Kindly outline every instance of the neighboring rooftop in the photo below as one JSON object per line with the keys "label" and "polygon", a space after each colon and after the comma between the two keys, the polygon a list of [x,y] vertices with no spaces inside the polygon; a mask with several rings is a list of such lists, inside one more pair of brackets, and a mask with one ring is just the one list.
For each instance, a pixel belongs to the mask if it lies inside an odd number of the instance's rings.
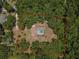
{"label": "neighboring rooftop", "polygon": [[7,18],[5,14],[0,14],[0,23],[3,24],[6,20],[7,22]]}

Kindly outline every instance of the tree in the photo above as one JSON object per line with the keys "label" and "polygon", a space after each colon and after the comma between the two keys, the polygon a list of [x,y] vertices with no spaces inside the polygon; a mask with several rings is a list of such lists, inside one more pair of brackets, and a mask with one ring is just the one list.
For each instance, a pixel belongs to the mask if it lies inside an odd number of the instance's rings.
{"label": "tree", "polygon": [[13,9],[14,8],[10,5],[5,1],[4,0],[3,7],[9,12],[11,12]]}
{"label": "tree", "polygon": [[12,43],[13,43],[13,34],[10,30],[10,32],[5,32],[3,39],[2,37],[2,42],[6,45],[8,45]]}
{"label": "tree", "polygon": [[18,59],[29,59],[29,54],[26,54],[22,53],[20,54],[19,54],[15,57]]}
{"label": "tree", "polygon": [[32,47],[30,47],[34,50],[37,50],[39,47],[39,43],[40,42],[36,41],[32,43]]}
{"label": "tree", "polygon": [[13,27],[15,23],[15,17],[11,15],[10,14],[7,18],[7,20],[3,25],[4,29],[11,30]]}
{"label": "tree", "polygon": [[4,45],[0,45],[0,59],[8,59],[8,57],[9,47],[8,47]]}
{"label": "tree", "polygon": [[26,42],[26,39],[21,39],[21,41],[19,45],[21,49],[28,49],[29,47],[29,42]]}

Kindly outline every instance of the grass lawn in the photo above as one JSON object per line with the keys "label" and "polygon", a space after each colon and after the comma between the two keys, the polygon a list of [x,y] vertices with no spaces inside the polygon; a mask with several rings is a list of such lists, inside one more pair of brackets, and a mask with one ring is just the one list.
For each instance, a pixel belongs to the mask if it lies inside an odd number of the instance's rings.
{"label": "grass lawn", "polygon": [[16,56],[9,56],[8,59],[17,59]]}

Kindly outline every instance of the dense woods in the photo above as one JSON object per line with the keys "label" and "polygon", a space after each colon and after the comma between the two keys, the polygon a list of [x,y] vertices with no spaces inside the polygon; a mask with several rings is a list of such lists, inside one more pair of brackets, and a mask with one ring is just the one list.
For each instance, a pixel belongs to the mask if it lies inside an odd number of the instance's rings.
{"label": "dense woods", "polygon": [[[23,1],[22,3],[22,0],[19,0],[16,5],[18,10],[19,17],[21,16],[20,20],[21,20],[21,21],[22,25],[24,23],[24,25],[28,26],[32,26],[31,25],[39,20],[45,21],[46,20],[48,21],[48,25],[55,31],[59,38],[58,40],[59,40],[64,43],[65,39],[66,40],[67,46],[66,45],[67,51],[66,50],[65,54],[63,58],[68,59],[78,59],[78,56],[75,54],[79,53],[77,52],[79,48],[77,48],[79,47],[74,45],[78,45],[77,40],[79,40],[78,37],[78,23],[79,19],[78,15],[79,16],[78,12],[79,10],[79,6],[78,2],[79,2],[78,0],[48,0],[50,1],[46,0],[40,0],[36,1],[38,0],[35,0],[31,1],[33,0],[28,0],[25,2]],[[44,14],[46,15],[37,15],[35,16],[35,14],[38,14],[40,13],[41,14],[45,13]],[[24,22],[22,23],[23,20],[22,21],[21,18],[23,19],[26,20],[26,23]],[[32,14],[34,15],[32,16],[27,16],[29,15],[28,13]],[[66,37],[64,37],[65,33],[66,32]],[[21,6],[17,6],[20,4]],[[34,14],[32,13],[36,13]],[[65,28],[66,26],[67,28]],[[64,30],[66,29],[66,31]],[[20,3],[21,1],[21,4]],[[23,16],[23,18],[22,17]]]}
{"label": "dense woods", "polygon": [[[79,53],[79,1],[77,0],[18,0],[16,3],[17,12],[19,16],[18,24],[21,30],[22,28],[22,30],[26,27],[26,25],[29,30],[35,22],[36,23],[38,21],[48,21],[48,23],[49,27],[53,29],[56,34],[57,34],[58,38],[57,40],[50,42],[52,43],[44,42],[40,42],[42,43],[35,41],[37,42],[33,42],[32,45],[31,50],[34,52],[31,54],[21,53],[17,54],[16,52],[14,56],[18,57],[16,58],[19,59],[79,59],[79,55],[78,57]],[[8,20],[7,21],[4,25],[5,27],[3,28],[9,29],[11,30],[14,24],[14,17],[10,16],[8,16]],[[9,53],[8,51],[5,53],[3,53],[7,50],[4,50],[8,47],[4,47],[0,46],[1,50],[0,48],[0,59],[7,59],[7,55],[8,55],[7,52]],[[22,47],[20,48],[26,48],[24,47],[28,48],[28,44],[29,46],[28,42],[22,41],[24,42],[21,42],[20,46]],[[10,10],[11,7],[9,6],[5,9]],[[4,55],[6,58],[3,58]],[[5,7],[7,6],[6,4]],[[5,55],[6,53],[6,56]]]}

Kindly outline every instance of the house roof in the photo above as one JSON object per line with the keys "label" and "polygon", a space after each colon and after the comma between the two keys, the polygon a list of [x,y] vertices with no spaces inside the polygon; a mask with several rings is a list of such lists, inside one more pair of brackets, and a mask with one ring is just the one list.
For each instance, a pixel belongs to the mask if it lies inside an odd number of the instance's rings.
{"label": "house roof", "polygon": [[3,24],[6,20],[7,22],[7,17],[4,15],[0,15],[0,23]]}
{"label": "house roof", "polygon": [[43,27],[38,27],[36,30],[36,34],[41,36],[42,34],[43,36],[45,31]]}

